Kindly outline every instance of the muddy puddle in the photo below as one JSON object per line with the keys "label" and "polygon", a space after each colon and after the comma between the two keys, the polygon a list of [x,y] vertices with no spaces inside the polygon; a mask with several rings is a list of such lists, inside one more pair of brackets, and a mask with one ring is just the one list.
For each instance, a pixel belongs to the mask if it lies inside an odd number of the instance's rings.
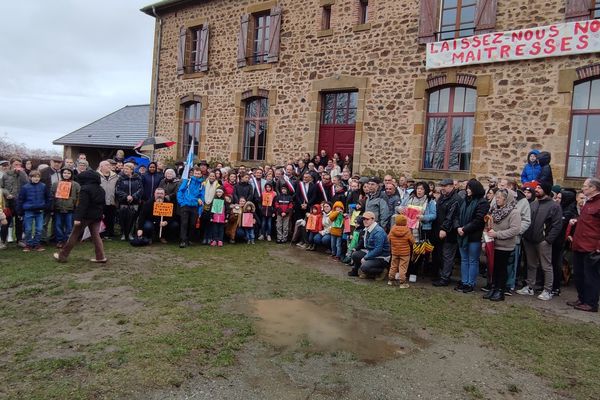
{"label": "muddy puddle", "polygon": [[342,309],[330,300],[318,299],[270,299],[250,301],[251,312],[257,317],[256,329],[260,338],[280,350],[299,351],[310,353],[324,352],[329,353],[347,352],[352,354],[359,360],[372,364],[393,359],[408,353],[417,348],[416,344],[409,338],[403,337],[393,330],[384,318],[375,318],[366,313]]}

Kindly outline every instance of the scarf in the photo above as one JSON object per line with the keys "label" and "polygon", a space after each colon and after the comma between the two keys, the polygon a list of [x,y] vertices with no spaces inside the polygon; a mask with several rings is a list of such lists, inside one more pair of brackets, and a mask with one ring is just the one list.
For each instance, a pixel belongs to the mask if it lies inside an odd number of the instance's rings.
{"label": "scarf", "polygon": [[205,184],[205,194],[204,192],[205,199],[204,203],[207,204],[211,204],[215,195],[217,189],[219,185],[217,181],[215,180],[212,184],[207,180]]}
{"label": "scarf", "polygon": [[424,211],[427,205],[427,196],[423,196],[419,199],[416,195],[410,197],[407,203],[407,205],[417,206],[422,208]]}
{"label": "scarf", "polygon": [[493,219],[494,223],[498,223],[509,215],[511,211],[515,208],[516,204],[514,200],[507,204],[503,207],[499,209],[497,205],[492,209],[491,213],[490,213]]}

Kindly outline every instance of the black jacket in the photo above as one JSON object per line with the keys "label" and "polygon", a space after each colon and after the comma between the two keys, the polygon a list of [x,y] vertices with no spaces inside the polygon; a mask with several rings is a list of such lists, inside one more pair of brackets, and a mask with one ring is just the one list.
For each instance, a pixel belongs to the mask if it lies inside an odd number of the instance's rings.
{"label": "black jacket", "polygon": [[458,223],[460,208],[464,200],[459,195],[456,189],[447,195],[441,196],[437,203],[437,215],[436,220],[438,229],[445,231],[447,235],[445,240],[451,243],[456,243],[457,237],[456,228],[459,226]]}
{"label": "black jacket", "polygon": [[[129,177],[121,173],[119,176],[116,186],[115,192],[117,201],[121,205],[139,205],[142,199],[143,193],[143,186],[141,177],[138,174],[134,173]],[[127,196],[133,196],[133,201],[130,203],[127,202]]]}
{"label": "black jacket", "polygon": [[550,197],[546,196],[543,200],[537,199],[530,204],[531,210],[531,224],[527,231],[524,233],[523,237],[530,242],[537,244],[545,240],[547,243],[551,244],[560,236],[562,229],[562,211],[560,205],[552,200]]}
{"label": "black jacket", "polygon": [[255,198],[254,197],[254,191],[255,193],[254,187],[250,183],[238,182],[234,187],[233,199],[233,203],[238,204],[241,197],[244,197],[247,201],[254,202]]}
{"label": "black jacket", "polygon": [[541,184],[546,184],[551,186],[554,185],[552,170],[550,166],[551,158],[551,154],[545,151],[538,154],[538,161],[541,168],[540,174],[538,175],[537,182]]}
{"label": "black jacket", "polygon": [[100,185],[101,181],[100,174],[94,171],[89,170],[80,173],[78,176],[79,184],[82,186],[79,194],[79,202],[74,211],[74,220],[80,221],[85,220],[92,220],[97,221],[102,219],[105,202],[105,191]]}

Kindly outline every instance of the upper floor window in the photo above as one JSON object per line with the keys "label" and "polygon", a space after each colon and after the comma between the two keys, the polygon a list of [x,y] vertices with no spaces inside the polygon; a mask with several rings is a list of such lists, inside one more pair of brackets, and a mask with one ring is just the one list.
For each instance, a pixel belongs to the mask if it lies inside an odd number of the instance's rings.
{"label": "upper floor window", "polygon": [[595,19],[600,18],[600,0],[596,0],[593,5],[592,14],[592,18]]}
{"label": "upper floor window", "polygon": [[266,150],[266,141],[268,118],[268,99],[263,97],[255,97],[246,100],[245,105],[244,128],[243,155],[243,160],[265,160]]}
{"label": "upper floor window", "polygon": [[321,28],[323,30],[327,30],[331,29],[331,21],[332,7],[331,5],[327,5],[322,7],[322,11]]}
{"label": "upper floor window", "polygon": [[364,24],[368,22],[369,20],[369,4],[368,0],[358,0],[358,15],[359,17],[358,24]]}
{"label": "upper floor window", "polygon": [[440,40],[454,39],[455,38],[470,36],[474,34],[475,30],[475,20],[476,0],[443,0],[439,35]]}
{"label": "upper floor window", "polygon": [[193,138],[194,142],[194,154],[198,154],[201,126],[201,120],[202,106],[200,102],[190,102],[185,104],[184,103],[182,137],[180,149],[180,156],[184,157],[188,154]]}
{"label": "upper floor window", "polygon": [[209,30],[207,23],[203,25],[189,28],[183,27],[180,28],[178,50],[177,69],[178,75],[197,72],[208,71]]}
{"label": "upper floor window", "polygon": [[433,91],[429,95],[428,108],[426,116],[426,131],[423,164],[424,169],[456,171],[468,171],[470,167],[473,134],[475,122],[476,90],[470,87],[457,86],[453,87],[447,87]]}
{"label": "upper floor window", "polygon": [[598,158],[600,150],[600,78],[579,83],[574,86],[572,106],[571,127],[568,159],[567,176],[578,178],[595,176],[597,171]]}
{"label": "upper floor window", "polygon": [[270,10],[252,14],[246,14],[241,17],[241,24],[238,39],[238,53],[237,57],[238,67],[242,67],[249,65],[277,62],[279,58],[281,15],[281,8],[277,6]]}
{"label": "upper floor window", "polygon": [[575,21],[580,21],[584,20],[600,18],[600,0],[567,0],[566,2],[565,13],[566,21],[570,22]]}
{"label": "upper floor window", "polygon": [[354,125],[356,121],[358,98],[358,92],[335,92],[333,93],[327,93],[323,95],[322,108],[322,125]]}

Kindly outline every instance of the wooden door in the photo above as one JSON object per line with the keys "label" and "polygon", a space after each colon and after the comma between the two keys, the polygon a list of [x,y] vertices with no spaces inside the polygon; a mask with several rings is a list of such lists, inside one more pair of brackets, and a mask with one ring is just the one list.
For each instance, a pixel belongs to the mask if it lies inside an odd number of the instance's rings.
{"label": "wooden door", "polygon": [[347,155],[353,156],[354,148],[355,130],[357,107],[357,92],[334,92],[322,94],[321,121],[319,135],[319,142],[317,151],[324,149],[330,156],[337,151],[342,159]]}

